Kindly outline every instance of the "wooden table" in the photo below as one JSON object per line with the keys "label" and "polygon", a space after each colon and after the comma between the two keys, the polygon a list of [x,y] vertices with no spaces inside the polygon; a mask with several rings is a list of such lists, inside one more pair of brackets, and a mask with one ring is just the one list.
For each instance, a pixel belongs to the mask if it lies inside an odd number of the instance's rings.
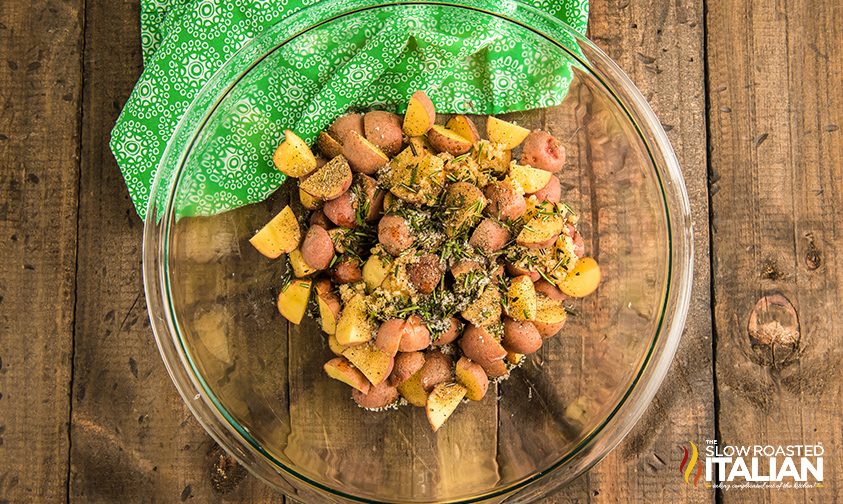
{"label": "wooden table", "polygon": [[[843,497],[843,444],[840,414],[843,403],[843,309],[843,130],[843,4],[837,0],[593,0],[589,36],[625,69],[650,101],[668,133],[683,169],[693,205],[696,247],[694,300],[682,345],[665,384],[632,434],[597,467],[544,502],[710,502],[716,492],[687,485],[679,478],[680,446],[691,440],[717,439],[724,443],[822,443],[826,448],[824,489],[721,492],[716,497],[725,502],[830,502]],[[177,396],[157,352],[147,318],[140,275],[142,221],[135,214],[107,144],[110,130],[141,69],[137,0],[7,0],[0,3],[0,419],[0,502],[154,502],[283,501],[226,456],[206,435]],[[749,323],[753,310],[760,318],[785,313],[780,332],[763,331]]]}

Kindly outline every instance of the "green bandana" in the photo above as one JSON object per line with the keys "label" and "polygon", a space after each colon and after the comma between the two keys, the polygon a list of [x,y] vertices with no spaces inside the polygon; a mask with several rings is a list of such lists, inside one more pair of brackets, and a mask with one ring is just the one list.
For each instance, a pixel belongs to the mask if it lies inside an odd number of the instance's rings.
{"label": "green bandana", "polygon": [[[179,195],[179,215],[211,215],[265,199],[283,182],[284,176],[273,167],[271,157],[285,129],[292,129],[309,142],[336,117],[349,109],[379,108],[401,113],[414,90],[425,90],[440,112],[494,114],[555,105],[563,101],[572,76],[570,59],[548,44],[537,44],[525,31],[508,24],[489,23],[489,14],[434,5],[403,5],[387,8],[364,10],[307,31],[272,52],[259,64],[270,65],[271,71],[250,72],[226,95],[226,114],[215,114],[205,128],[214,132],[195,144],[187,163],[198,183]],[[202,88],[234,53],[275,24],[302,10],[298,23],[316,24],[325,13],[308,5],[332,3],[343,4],[343,0],[141,0],[141,26],[145,69],[112,132],[111,146],[139,215],[145,216],[157,168],[181,118]],[[562,20],[582,34],[586,30],[588,0],[526,0],[528,4]],[[478,0],[472,2],[492,12],[504,12],[507,2]]]}

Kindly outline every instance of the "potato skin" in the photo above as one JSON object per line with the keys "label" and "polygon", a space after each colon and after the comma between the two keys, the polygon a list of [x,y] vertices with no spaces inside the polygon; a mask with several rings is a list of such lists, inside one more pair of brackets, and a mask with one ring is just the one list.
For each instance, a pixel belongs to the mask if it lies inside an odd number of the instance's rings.
{"label": "potato skin", "polygon": [[388,156],[392,157],[399,153],[403,144],[402,120],[400,116],[389,112],[381,111],[373,111],[366,113],[363,117],[363,122],[365,138],[378,147]]}
{"label": "potato skin", "polygon": [[563,293],[554,285],[543,279],[539,279],[541,280],[536,281],[534,285],[535,291],[539,294],[545,295],[547,297],[555,301],[565,301],[568,297]]}
{"label": "potato skin", "polygon": [[504,336],[502,342],[503,347],[508,351],[523,354],[529,354],[538,350],[542,344],[542,338],[538,331],[532,323],[528,321],[517,321],[508,317],[504,319]]}
{"label": "potato skin", "polygon": [[480,262],[472,260],[460,260],[452,265],[450,271],[455,280],[463,275],[475,270],[478,270],[482,268],[482,264]]}
{"label": "potato skin", "polygon": [[486,373],[482,367],[464,356],[457,361],[455,368],[457,381],[466,387],[467,391],[466,397],[471,400],[476,401],[482,400],[488,390],[489,380]]}
{"label": "potato skin", "polygon": [[559,180],[556,176],[552,176],[543,188],[533,194],[537,199],[539,201],[546,201],[554,203],[561,201],[562,197],[562,193],[561,184]]}
{"label": "potato skin", "polygon": [[438,125],[434,125],[427,133],[428,140],[432,147],[438,152],[446,152],[454,156],[458,156],[466,153],[472,148],[473,142],[448,129]]}
{"label": "potato skin", "polygon": [[510,234],[507,228],[492,219],[486,218],[481,221],[472,233],[469,244],[481,250],[486,254],[490,254],[503,248],[510,239]]}
{"label": "potato skin", "polygon": [[[329,159],[331,159],[341,154],[342,150],[342,146],[339,141],[330,134],[323,131],[318,136],[316,144],[318,149],[323,155]],[[317,166],[319,166],[319,158],[317,158]]]}
{"label": "potato skin", "polygon": [[325,202],[322,210],[329,220],[335,225],[346,228],[354,228],[357,226],[356,219],[356,211],[354,197],[351,191],[347,191],[335,199]]}
{"label": "potato skin", "polygon": [[313,225],[317,225],[322,227],[327,230],[334,226],[333,224],[327,217],[321,209],[311,212],[309,219],[309,224]]}
{"label": "potato skin", "polygon": [[395,386],[399,386],[421,369],[424,365],[425,361],[425,354],[419,351],[413,352],[399,352],[395,357],[395,361],[392,373],[389,379],[390,383]]}
{"label": "potato skin", "polygon": [[376,146],[367,141],[362,135],[356,132],[349,132],[344,138],[342,154],[348,161],[351,167],[354,172],[366,174],[370,175],[375,173],[390,160],[377,146]]}
{"label": "potato skin", "polygon": [[333,281],[338,284],[354,283],[362,280],[362,270],[359,262],[357,259],[349,258],[344,258],[335,264],[331,272]]}
{"label": "potato skin", "polygon": [[378,224],[378,239],[388,253],[394,256],[399,255],[413,244],[414,238],[412,234],[408,223],[405,218],[395,215],[385,215]]}
{"label": "potato skin", "polygon": [[536,282],[542,277],[537,271],[533,271],[523,268],[512,263],[507,263],[505,267],[506,271],[510,276],[515,277],[524,275],[528,275],[532,281]]}
{"label": "potato skin", "polygon": [[303,259],[308,266],[319,270],[327,268],[334,256],[334,247],[330,237],[326,230],[322,227],[317,225],[311,225],[306,234],[300,248]]}
{"label": "potato skin", "polygon": [[422,386],[425,391],[429,392],[438,384],[451,381],[453,376],[453,360],[445,354],[439,351],[430,351],[425,354],[425,363],[420,372],[420,379]]}
{"label": "potato skin", "polygon": [[401,326],[404,321],[399,319],[393,319],[385,322],[379,327],[375,341],[375,345],[390,356],[396,356],[402,336]]}
{"label": "potato skin", "polygon": [[579,258],[584,257],[585,253],[585,247],[584,240],[582,236],[571,223],[566,224],[568,234],[572,239],[574,246],[574,254]]}
{"label": "potato skin", "polygon": [[356,183],[360,186],[359,194],[365,199],[365,202],[357,202],[358,206],[364,204],[368,204],[368,210],[366,214],[363,218],[368,222],[372,222],[378,219],[383,210],[385,193],[379,189],[376,180],[369,176],[364,174],[358,174]]}
{"label": "potato skin", "polygon": [[416,315],[412,315],[406,319],[401,327],[402,335],[398,350],[401,352],[410,352],[422,350],[430,346],[430,333],[423,321]]}
{"label": "potato skin", "polygon": [[485,328],[467,324],[460,342],[460,346],[465,356],[482,366],[486,373],[492,376],[502,376],[506,374],[506,368],[503,362],[507,352],[494,338]]}
{"label": "potato skin", "polygon": [[395,386],[391,385],[385,381],[377,385],[371,386],[367,394],[364,394],[355,388],[352,392],[352,398],[362,408],[371,410],[383,408],[395,403],[398,399],[398,392]]}
{"label": "potato skin", "polygon": [[430,294],[438,284],[443,274],[443,270],[439,256],[435,254],[425,254],[418,258],[418,262],[413,264],[408,267],[408,274],[411,281],[416,288],[423,294]]}
{"label": "potato skin", "polygon": [[520,164],[525,164],[536,168],[555,173],[560,171],[564,166],[566,159],[566,153],[564,148],[558,140],[545,131],[541,130],[535,130],[528,135],[524,142],[522,153],[520,159]]}
{"label": "potato skin", "polygon": [[[358,113],[350,113],[339,117],[329,126],[328,131],[329,135],[333,137],[338,143],[343,144],[347,135],[352,132],[355,132],[361,135],[364,135],[364,130],[363,115]],[[327,156],[331,157],[335,156]]]}
{"label": "potato skin", "polygon": [[556,335],[565,325],[566,321],[555,323],[545,323],[537,321],[533,321],[532,323],[543,339],[546,339]]}
{"label": "potato skin", "polygon": [[433,341],[433,345],[440,346],[446,345],[452,343],[460,336],[462,324],[456,317],[451,317],[449,320],[450,325],[449,329],[442,333],[438,338]]}
{"label": "potato skin", "polygon": [[484,189],[484,193],[489,203],[484,210],[486,215],[492,217],[502,220],[513,220],[524,214],[526,210],[526,202],[524,196],[520,194],[510,183],[504,182],[494,182],[487,185]]}

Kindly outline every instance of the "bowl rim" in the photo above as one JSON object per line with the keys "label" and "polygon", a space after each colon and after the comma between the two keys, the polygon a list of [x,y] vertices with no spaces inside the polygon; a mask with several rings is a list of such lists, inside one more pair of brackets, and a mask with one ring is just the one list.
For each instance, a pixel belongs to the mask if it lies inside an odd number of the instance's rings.
{"label": "bowl rim", "polygon": [[[666,375],[682,335],[689,307],[693,272],[693,233],[689,200],[680,168],[667,136],[649,105],[627,75],[597,46],[560,20],[521,2],[503,2],[500,9],[511,8],[507,13],[490,11],[476,6],[472,0],[393,0],[379,4],[366,0],[349,0],[342,2],[325,2],[321,9],[331,14],[314,24],[302,24],[299,32],[296,23],[307,12],[312,15],[318,5],[306,8],[279,22],[235,52],[192,101],[166,148],[154,180],[152,195],[166,187],[166,204],[162,213],[154,196],[150,198],[144,230],[143,257],[143,277],[151,326],[168,374],[193,415],[216,442],[254,474],[274,487],[295,493],[295,486],[285,487],[275,476],[283,476],[278,470],[311,487],[351,501],[364,502],[382,502],[339,490],[306,476],[275,458],[231,415],[206,383],[181,337],[169,284],[168,238],[175,218],[174,203],[185,160],[208,120],[234,85],[273,51],[311,29],[346,16],[373,9],[418,5],[456,7],[497,17],[543,37],[567,53],[591,74],[616,101],[634,128],[650,159],[659,185],[667,234],[667,270],[658,323],[650,344],[624,394],[600,423],[581,438],[567,453],[544,469],[505,486],[474,496],[451,501],[463,503],[479,502],[516,493],[541,480],[546,481],[568,462],[579,460],[579,465],[550,484],[553,489],[569,482],[601,460],[628,434],[646,410]],[[288,26],[286,36],[271,43],[271,49],[245,67],[233,82],[219,82],[225,68],[244,55],[261,47],[271,35],[278,36],[282,23]],[[558,41],[562,36],[588,47],[606,69],[597,70],[593,63]],[[514,17],[521,11],[533,21],[543,21],[562,33],[548,33]],[[604,79],[605,72],[615,79],[629,99],[624,99]],[[258,463],[257,457],[270,461],[277,470],[272,472]],[[197,128],[189,119],[204,118]],[[634,104],[639,121],[629,108],[629,102]],[[660,153],[664,159],[659,164],[654,153]],[[167,169],[177,165],[176,173]],[[652,138],[643,133],[644,126]]]}

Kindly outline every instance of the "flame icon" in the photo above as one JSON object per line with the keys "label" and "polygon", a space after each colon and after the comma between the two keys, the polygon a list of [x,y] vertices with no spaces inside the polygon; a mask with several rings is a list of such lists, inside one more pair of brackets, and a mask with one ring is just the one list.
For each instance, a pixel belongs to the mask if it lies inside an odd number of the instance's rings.
{"label": "flame icon", "polygon": [[690,441],[689,442],[691,449],[690,453],[687,447],[681,447],[683,451],[683,457],[679,466],[680,474],[683,474],[684,480],[686,483],[690,483],[690,478],[696,466],[696,473],[693,479],[693,485],[696,487],[701,476],[702,472],[702,464],[697,464],[699,456],[698,448],[694,442]]}

